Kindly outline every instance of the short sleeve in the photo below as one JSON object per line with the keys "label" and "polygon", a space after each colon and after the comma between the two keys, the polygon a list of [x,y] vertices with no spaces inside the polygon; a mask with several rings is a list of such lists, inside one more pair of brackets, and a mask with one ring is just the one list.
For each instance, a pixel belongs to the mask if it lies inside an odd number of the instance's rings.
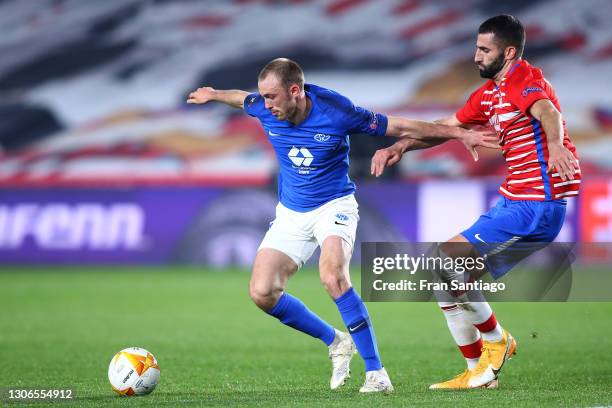
{"label": "short sleeve", "polygon": [[461,108],[456,112],[456,116],[459,121],[464,124],[483,124],[488,122],[488,118],[484,113],[481,102],[483,90],[479,89],[472,93],[462,108]]}
{"label": "short sleeve", "polygon": [[263,101],[263,99],[259,93],[250,93],[245,99],[243,103],[244,111],[251,116],[258,117],[261,113],[261,108]]}
{"label": "short sleeve", "polygon": [[531,107],[535,102],[541,99],[551,99],[551,97],[547,91],[548,87],[544,80],[538,79],[526,81],[519,86],[514,88],[510,95],[510,102],[517,106],[523,114],[528,114]]}
{"label": "short sleeve", "polygon": [[347,113],[347,125],[349,134],[366,134],[372,136],[384,136],[387,129],[388,119],[386,115],[378,113],[376,113],[362,107],[356,106],[352,106],[350,110]]}
{"label": "short sleeve", "polygon": [[388,119],[386,115],[374,112],[360,106],[356,106],[347,98],[333,91],[328,91],[324,99],[327,113],[332,119],[341,128],[340,130],[351,135],[358,134],[366,134],[372,136],[385,136],[388,123]]}

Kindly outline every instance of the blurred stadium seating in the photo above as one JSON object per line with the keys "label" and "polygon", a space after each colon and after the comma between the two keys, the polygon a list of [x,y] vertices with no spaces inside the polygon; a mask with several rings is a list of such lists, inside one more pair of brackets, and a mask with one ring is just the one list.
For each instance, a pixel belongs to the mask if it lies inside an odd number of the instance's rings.
{"label": "blurred stadium seating", "polygon": [[[223,106],[191,107],[184,102],[189,91],[204,84],[221,88],[256,89],[256,74],[267,60],[284,55],[297,61],[305,68],[307,81],[334,88],[358,104],[387,113],[432,120],[452,114],[481,81],[472,62],[476,28],[486,17],[504,12],[517,15],[527,28],[526,59],[542,68],[557,91],[571,135],[578,148],[585,181],[579,205],[573,205],[562,240],[608,241],[612,239],[612,101],[607,82],[612,70],[612,4],[607,0],[543,0],[500,3],[487,1],[358,0],[226,1],[110,0],[90,2],[75,0],[0,1],[0,188],[0,262],[202,262],[214,264],[247,264],[273,213],[276,163],[264,134],[255,120]],[[352,142],[352,174],[362,187],[362,224],[360,240],[439,240],[472,220],[487,207],[506,168],[497,151],[484,152],[476,164],[458,143],[412,153],[387,175],[387,185],[368,181],[369,159],[375,150],[391,142],[354,137]],[[456,188],[474,193],[460,203],[438,204],[437,211],[459,213],[457,221],[441,227],[423,203],[443,201],[444,192]],[[390,207],[376,198],[379,191],[402,200]],[[137,211],[115,212],[115,205],[136,205]],[[177,214],[175,224],[163,220],[168,213]],[[223,209],[216,218],[208,216],[213,207]],[[240,214],[241,209],[252,204],[253,214]],[[214,203],[215,197],[223,197],[225,207]],[[124,236],[111,246],[112,234]],[[141,237],[134,242],[126,230]],[[70,257],[71,249],[80,251],[78,257]],[[100,208],[82,208],[97,202]]]}

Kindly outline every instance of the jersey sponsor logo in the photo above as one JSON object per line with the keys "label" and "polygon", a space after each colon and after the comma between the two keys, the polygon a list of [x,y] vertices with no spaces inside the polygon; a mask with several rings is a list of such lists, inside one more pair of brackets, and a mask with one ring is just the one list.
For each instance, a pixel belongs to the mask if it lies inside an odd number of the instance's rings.
{"label": "jersey sponsor logo", "polygon": [[543,90],[541,88],[537,87],[526,87],[521,93],[522,96],[525,97],[531,93],[536,92],[543,92]]}
{"label": "jersey sponsor logo", "polygon": [[329,140],[330,139],[330,135],[323,134],[319,133],[314,135],[314,139],[319,142],[325,142]]}
{"label": "jersey sponsor logo", "polygon": [[310,166],[314,159],[313,155],[312,155],[308,149],[304,147],[300,148],[293,146],[289,152],[288,156],[295,166],[300,167],[306,167]]}

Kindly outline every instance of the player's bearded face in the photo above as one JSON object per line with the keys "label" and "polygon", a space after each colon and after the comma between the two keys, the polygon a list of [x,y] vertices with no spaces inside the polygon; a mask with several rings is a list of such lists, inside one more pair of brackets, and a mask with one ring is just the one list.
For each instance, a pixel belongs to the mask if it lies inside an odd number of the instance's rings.
{"label": "player's bearded face", "polygon": [[483,78],[490,79],[494,78],[499,71],[503,68],[505,62],[505,58],[504,54],[501,50],[497,57],[490,62],[485,64],[485,61],[480,62],[476,62],[478,67],[480,76]]}
{"label": "player's bearded face", "polygon": [[476,42],[476,51],[474,60],[479,70],[480,75],[482,78],[493,79],[503,68],[505,64],[505,48],[501,41],[496,40],[494,33],[479,33]]}

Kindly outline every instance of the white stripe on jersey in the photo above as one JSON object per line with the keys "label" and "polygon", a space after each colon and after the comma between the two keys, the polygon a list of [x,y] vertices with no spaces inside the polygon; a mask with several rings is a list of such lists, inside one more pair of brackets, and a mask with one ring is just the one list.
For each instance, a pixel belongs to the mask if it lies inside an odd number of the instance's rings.
{"label": "white stripe on jersey", "polygon": [[531,172],[536,170],[540,170],[540,168],[538,167],[533,167],[535,168],[530,168],[525,170],[521,170],[512,172],[511,174],[521,174]]}
{"label": "white stripe on jersey", "polygon": [[541,180],[542,179],[540,175],[539,177],[535,177],[523,179],[517,179],[508,181],[508,183],[506,184],[510,184],[525,183],[531,181]]}
{"label": "white stripe on jersey", "polygon": [[520,140],[534,136],[534,134],[533,132],[531,133],[519,136],[510,140],[509,142],[512,142]]}
{"label": "white stripe on jersey", "polygon": [[[500,143],[504,141],[507,136],[516,131],[518,132],[518,131],[526,129],[531,126],[524,126],[526,127],[519,128],[514,131],[511,131],[507,133],[503,134],[502,139],[501,137]],[[526,134],[527,135],[522,135],[518,137],[512,139],[509,141],[520,140],[524,138],[529,137],[534,135],[533,131],[532,133]]]}
{"label": "white stripe on jersey", "polygon": [[[530,125],[522,127],[521,127],[507,132],[506,135],[510,135],[518,132],[528,128]],[[533,133],[528,134],[531,135],[533,135]],[[526,134],[525,136],[527,136]],[[522,135],[521,137],[523,137]]]}
{"label": "white stripe on jersey", "polygon": [[515,111],[513,112],[506,113],[502,114],[499,114],[498,117],[499,122],[503,122],[508,121],[515,118],[517,116],[521,114],[521,112],[519,111]]}
{"label": "white stripe on jersey", "polygon": [[570,180],[568,181],[557,183],[554,184],[554,187],[558,187],[573,184],[577,184],[581,183],[581,180]]}
{"label": "white stripe on jersey", "polygon": [[494,108],[500,108],[508,106],[511,106],[510,103],[501,103],[499,104],[491,106]]}
{"label": "white stripe on jersey", "polygon": [[576,195],[580,192],[576,191],[568,191],[566,192],[560,193],[555,195],[555,198],[561,198],[567,196]]}
{"label": "white stripe on jersey", "polygon": [[506,158],[506,161],[510,161],[517,160],[521,158],[525,157],[535,152],[536,151],[530,151],[525,153],[511,157]]}
{"label": "white stripe on jersey", "polygon": [[516,149],[519,148],[530,145],[534,145],[535,144],[535,140],[531,141],[530,141],[520,144],[519,144],[508,149],[507,151],[511,151]]}
{"label": "white stripe on jersey", "polygon": [[523,116],[523,117],[519,119],[514,122],[515,124],[518,123],[522,122],[523,121],[528,120],[528,117],[527,116]]}
{"label": "white stripe on jersey", "polygon": [[513,166],[509,166],[509,169],[513,169],[524,166],[525,165],[533,163],[539,163],[539,161],[537,158],[536,160],[532,160],[527,162],[521,163],[518,164]]}
{"label": "white stripe on jersey", "polygon": [[545,196],[543,193],[542,195],[538,194],[515,194],[511,193],[505,189],[504,190],[503,186],[500,186],[500,190],[501,190],[505,193],[513,197],[520,198],[545,198]]}
{"label": "white stripe on jersey", "polygon": [[[580,169],[575,169],[574,172],[574,174],[579,174],[581,173]],[[559,177],[559,173],[554,173],[550,176],[555,177]]]}

